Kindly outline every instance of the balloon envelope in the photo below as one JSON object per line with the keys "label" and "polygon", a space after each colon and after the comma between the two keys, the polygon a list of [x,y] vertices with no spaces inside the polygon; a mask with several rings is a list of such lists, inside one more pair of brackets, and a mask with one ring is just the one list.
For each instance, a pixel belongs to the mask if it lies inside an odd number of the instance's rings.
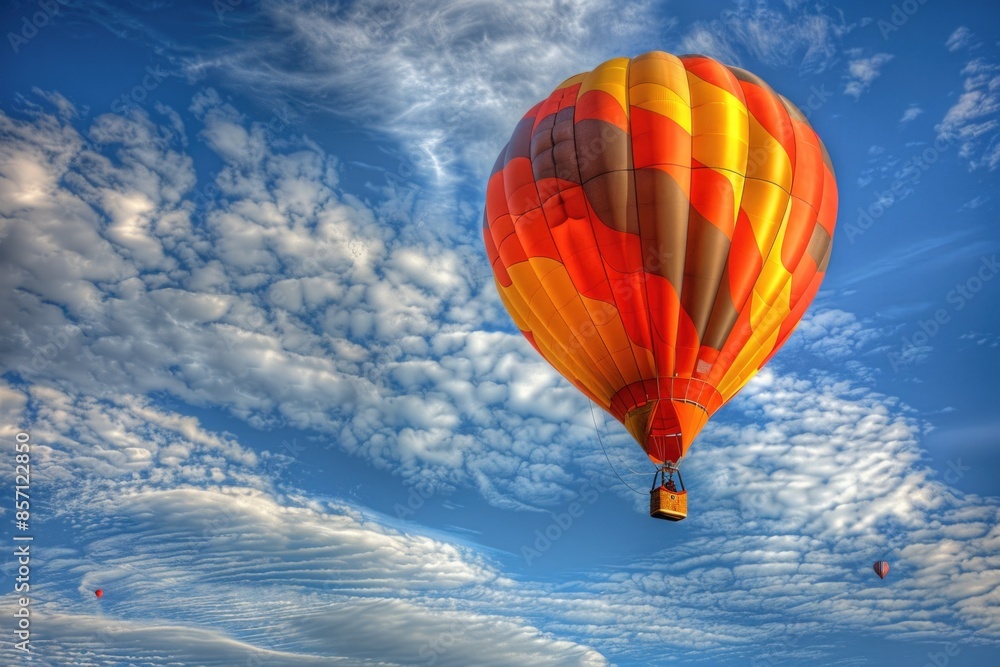
{"label": "balloon envelope", "polygon": [[98,598],[102,598],[104,594],[103,590],[98,588],[95,592],[95,596]]}
{"label": "balloon envelope", "polygon": [[876,561],[873,566],[874,570],[879,577],[884,580],[885,577],[889,571],[889,564],[885,561]]}
{"label": "balloon envelope", "polygon": [[499,294],[510,316],[534,348],[576,387],[621,422],[655,463],[679,461],[709,418],[759,371],[790,335],[819,288],[828,264],[837,208],[837,189],[829,155],[802,113],[757,76],[706,57],[651,52],[632,59],[617,58],[567,80],[525,114],[495,164],[488,183],[483,227],[485,244]]}

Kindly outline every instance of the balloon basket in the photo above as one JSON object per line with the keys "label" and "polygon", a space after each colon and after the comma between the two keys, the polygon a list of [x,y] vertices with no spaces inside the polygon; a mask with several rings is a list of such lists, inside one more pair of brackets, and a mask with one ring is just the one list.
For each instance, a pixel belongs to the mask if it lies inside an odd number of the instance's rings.
{"label": "balloon basket", "polygon": [[661,486],[650,492],[650,517],[672,521],[680,521],[687,517],[687,491],[671,491]]}
{"label": "balloon basket", "polygon": [[[650,517],[672,521],[680,521],[687,517],[688,512],[687,501],[687,493],[683,486],[679,471],[674,467],[665,466],[654,475],[653,486],[650,491]],[[673,482],[673,474],[676,472],[682,488],[677,489]],[[670,480],[666,479],[666,472],[670,472]],[[657,485],[658,475],[661,483]]]}

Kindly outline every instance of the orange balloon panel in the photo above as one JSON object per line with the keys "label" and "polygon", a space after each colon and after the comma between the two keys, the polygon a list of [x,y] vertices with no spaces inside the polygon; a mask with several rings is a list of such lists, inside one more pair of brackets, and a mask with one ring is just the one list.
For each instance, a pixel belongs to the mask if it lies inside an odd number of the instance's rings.
{"label": "orange balloon panel", "polygon": [[496,163],[487,186],[484,239],[500,296],[511,317],[538,352],[575,386],[622,422],[655,463],[679,461],[710,416],[738,392],[787,339],[818,289],[828,263],[837,207],[836,183],[827,151],[800,111],[753,74],[703,57],[651,52],[632,59],[618,58],[571,78],[522,118]]}

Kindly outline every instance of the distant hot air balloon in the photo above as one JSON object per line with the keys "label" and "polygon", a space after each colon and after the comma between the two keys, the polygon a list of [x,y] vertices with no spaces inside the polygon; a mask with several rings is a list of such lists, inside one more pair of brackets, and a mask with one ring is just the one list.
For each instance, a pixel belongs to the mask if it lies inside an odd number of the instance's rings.
{"label": "distant hot air balloon", "polygon": [[103,590],[102,589],[98,589],[94,591],[96,598],[102,598],[104,594]]}
{"label": "distant hot air balloon", "polygon": [[879,561],[874,562],[873,568],[876,573],[880,578],[884,580],[889,571],[889,564],[885,561]]}
{"label": "distant hot air balloon", "polygon": [[[499,294],[512,319],[536,350],[578,389],[620,421],[657,466],[673,473],[706,421],[762,368],[790,335],[819,288],[828,264],[837,208],[837,190],[830,156],[802,113],[755,75],[703,56],[651,52],[632,59],[617,58],[567,80],[525,114],[498,158],[488,182],[483,229],[485,244]],[[676,505],[661,518],[680,519],[687,515],[684,489],[673,492]]]}

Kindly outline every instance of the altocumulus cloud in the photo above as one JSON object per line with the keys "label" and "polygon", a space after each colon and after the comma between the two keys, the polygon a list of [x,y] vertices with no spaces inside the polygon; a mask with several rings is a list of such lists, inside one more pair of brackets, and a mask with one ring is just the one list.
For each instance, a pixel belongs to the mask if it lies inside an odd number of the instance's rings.
{"label": "altocumulus cloud", "polygon": [[[962,471],[961,462],[937,472],[925,466],[918,441],[923,425],[895,400],[821,372],[809,381],[765,372],[735,400],[726,420],[707,428],[696,455],[688,461],[686,479],[706,497],[692,522],[698,529],[682,543],[623,568],[614,568],[579,581],[575,609],[568,619],[601,639],[594,644],[609,654],[639,657],[665,639],[651,636],[646,629],[667,626],[681,629],[670,636],[673,649],[692,659],[756,658],[792,661],[810,654],[833,662],[843,650],[821,642],[830,629],[887,636],[910,641],[953,641],[995,645],[1000,639],[1000,555],[1000,506],[996,500],[958,492],[949,486]],[[897,579],[892,587],[874,585],[871,562],[888,557]]]}
{"label": "altocumulus cloud", "polygon": [[[74,584],[43,583],[39,590],[39,615],[66,630],[41,640],[46,653],[64,660],[86,653],[183,657],[197,650],[207,665],[246,656],[304,665],[317,657],[346,659],[345,664],[409,664],[433,656],[438,664],[604,664],[603,654],[638,658],[664,645],[665,637],[644,627],[677,627],[667,643],[673,656],[727,659],[758,651],[792,660],[804,649],[788,637],[819,636],[833,628],[913,640],[997,642],[998,507],[996,501],[955,492],[920,462],[919,423],[885,397],[824,374],[805,380],[765,373],[734,403],[736,418],[711,428],[687,471],[705,503],[686,542],[627,565],[603,568],[557,586],[513,577],[477,549],[386,527],[386,518],[337,500],[317,501],[286,487],[276,489],[257,456],[229,437],[206,432],[195,420],[153,407],[143,398],[124,396],[115,401],[75,397],[47,387],[3,386],[4,423],[29,423],[38,443],[39,484],[55,489],[57,516],[73,528],[82,547],[46,554],[41,565],[69,573]],[[93,616],[86,593],[100,584],[115,591],[116,621]],[[888,556],[901,582],[892,587],[873,587],[870,561]],[[182,650],[165,641],[193,627],[192,643]],[[837,650],[810,642],[810,651]]]}
{"label": "altocumulus cloud", "polygon": [[[255,455],[232,441],[201,429],[194,420],[152,408],[144,400],[125,396],[115,403],[70,397],[55,389],[3,387],[5,423],[24,423],[29,404],[35,406],[31,428],[35,440],[36,484],[53,489],[53,516],[75,526],[81,549],[59,549],[42,556],[38,565],[69,574],[77,586],[39,581],[33,589],[35,614],[44,619],[45,631],[35,642],[39,657],[56,666],[83,659],[197,660],[199,664],[228,665],[255,659],[264,664],[398,665],[429,662],[444,665],[606,665],[596,651],[537,629],[502,604],[517,585],[472,551],[428,537],[398,533],[351,506],[274,492]],[[118,621],[96,616],[85,594],[98,585],[106,587]]]}
{"label": "altocumulus cloud", "polygon": [[1000,65],[994,60],[983,55],[970,60],[961,71],[963,78],[963,91],[936,127],[939,138],[959,141],[960,155],[968,160],[972,169],[984,167],[992,171],[1000,164],[1000,80]]}
{"label": "altocumulus cloud", "polygon": [[[79,522],[83,547],[47,555],[89,590],[93,572],[135,594],[117,601],[133,620],[108,622],[79,603],[78,591],[44,588],[40,609],[59,631],[45,640],[60,664],[95,651],[111,660],[163,656],[223,665],[255,655],[278,664],[403,664],[435,657],[437,664],[539,664],[605,664],[599,653],[644,656],[665,639],[640,629],[653,624],[680,628],[671,648],[688,660],[742,656],[756,646],[793,661],[807,650],[781,642],[787,634],[820,636],[830,627],[904,638],[997,642],[997,501],[955,492],[922,461],[919,423],[898,401],[832,374],[784,378],[767,371],[706,431],[687,473],[708,493],[688,546],[558,586],[519,580],[471,548],[386,528],[384,519],[353,506],[303,498],[263,473],[269,458],[143,398],[161,392],[194,405],[222,408],[258,427],[284,425],[317,431],[388,471],[441,484],[473,486],[491,503],[510,508],[562,507],[580,475],[606,466],[599,452],[581,453],[580,442],[594,439],[586,404],[511,331],[491,286],[475,231],[478,213],[451,203],[438,209],[465,223],[408,236],[391,223],[410,220],[415,204],[390,189],[375,207],[342,190],[338,160],[307,140],[279,140],[206,88],[190,104],[197,126],[186,128],[171,108],[103,116],[78,131],[71,103],[51,92],[38,95],[56,111],[29,105],[20,119],[0,114],[0,174],[3,365],[21,378],[2,387],[6,424],[29,423],[45,445],[37,449],[67,520]],[[369,63],[364,96],[339,100],[350,115],[370,118],[416,152],[422,167],[447,182],[457,171],[487,169],[500,128],[555,83],[536,64],[546,60],[573,68],[595,25],[624,36],[631,30],[606,3],[563,3],[558,11],[565,39],[553,47],[542,22],[507,14],[502,3],[483,3],[482,24],[459,12],[462,3],[434,3],[436,19],[423,31],[430,4],[354,4],[343,17],[322,17],[312,4],[269,3],[264,8],[318,64],[316,72],[294,75],[278,60],[270,84],[287,91],[358,89],[358,62]],[[793,16],[756,11],[745,32],[727,31],[713,53],[758,41],[764,63],[801,55],[803,70],[820,71],[836,61],[836,41],[849,27],[805,10]],[[976,60],[966,68],[966,90],[939,128],[968,144],[968,157],[990,166],[993,65]],[[790,345],[833,361],[849,359],[881,336],[839,310],[809,317]],[[260,42],[189,60],[192,74],[210,68],[244,81],[278,44]],[[208,181],[196,179],[187,136],[202,139],[222,165]],[[871,559],[889,556],[907,584],[869,588]],[[883,62],[858,70],[859,93],[875,79]],[[439,128],[458,126],[459,141],[446,141]],[[554,5],[538,2],[536,10],[553,19]],[[163,618],[192,618],[192,625],[164,624]],[[480,40],[487,23],[504,30]],[[595,62],[618,53],[585,52]],[[195,647],[177,648],[184,633]]]}
{"label": "altocumulus cloud", "polygon": [[[11,345],[4,347],[4,364],[25,378],[63,383],[92,396],[107,396],[109,387],[131,386],[136,393],[165,392],[195,405],[220,406],[260,427],[281,423],[333,434],[340,447],[363,454],[379,465],[447,484],[473,479],[492,502],[513,507],[568,497],[568,476],[554,463],[571,459],[569,448],[579,431],[546,427],[553,417],[586,425],[585,405],[544,363],[531,357],[526,343],[517,333],[481,331],[482,322],[498,321],[499,309],[478,244],[452,245],[431,238],[409,244],[362,202],[337,189],[336,161],[311,144],[273,151],[266,128],[247,121],[209,89],[195,97],[191,108],[204,125],[198,132],[225,163],[210,183],[195,188],[193,169],[179,132],[139,111],[128,117],[103,115],[83,135],[38,108],[27,119],[0,118],[6,140],[0,170],[8,215],[3,224],[3,326]],[[551,428],[550,445],[538,449],[539,429]]]}

